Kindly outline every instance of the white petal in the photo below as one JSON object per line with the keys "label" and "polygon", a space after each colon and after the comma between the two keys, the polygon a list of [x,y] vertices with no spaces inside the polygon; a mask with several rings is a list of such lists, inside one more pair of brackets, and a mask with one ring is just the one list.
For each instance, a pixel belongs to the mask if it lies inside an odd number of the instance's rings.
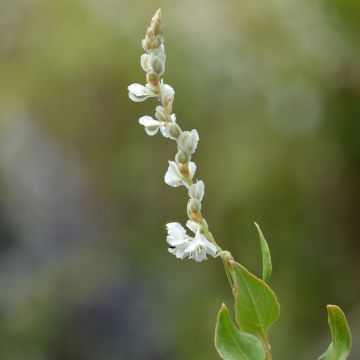
{"label": "white petal", "polygon": [[144,126],[150,126],[150,127],[154,126],[158,126],[162,125],[162,123],[154,119],[150,116],[143,116],[139,118],[139,124],[143,125]]}
{"label": "white petal", "polygon": [[200,225],[197,223],[193,221],[189,220],[188,220],[186,224],[186,225],[195,235],[198,232]]}
{"label": "white petal", "polygon": [[187,249],[188,245],[189,242],[184,242],[183,244],[179,245],[174,248],[169,248],[168,251],[176,256],[177,258],[182,259],[187,258],[185,257],[190,256],[184,251]]}
{"label": "white petal", "polygon": [[142,85],[137,83],[134,83],[128,86],[128,91],[136,96],[140,96],[139,97],[148,95],[148,93],[146,87]]}
{"label": "white petal", "polygon": [[198,133],[196,129],[192,129],[194,130],[191,130],[191,134],[193,138],[194,144],[192,151],[192,153],[195,151],[198,145],[199,140],[199,136]]}
{"label": "white petal", "polygon": [[178,168],[177,164],[173,161],[169,161],[169,166],[164,179],[166,184],[173,187],[177,187],[183,184],[183,181]]}
{"label": "white petal", "polygon": [[187,248],[184,253],[184,255],[189,257],[190,259],[194,259],[195,261],[200,262],[204,260],[206,260],[206,248],[203,243],[203,241],[196,236],[195,238]]}
{"label": "white petal", "polygon": [[206,252],[213,257],[215,257],[217,252],[217,249],[215,245],[207,240],[206,241],[206,248],[207,248]]}
{"label": "white petal", "polygon": [[175,93],[174,89],[169,85],[168,84],[164,84],[162,88],[163,97],[164,96],[168,97],[166,96],[174,97]]}
{"label": "white petal", "polygon": [[135,102],[142,102],[146,100],[147,98],[148,100],[148,96],[143,97],[139,97],[130,92],[129,91],[128,95],[131,100]]}
{"label": "white petal", "polygon": [[166,127],[165,126],[161,126],[160,129],[162,135],[166,138],[168,138],[169,137],[166,131]]}
{"label": "white petal", "polygon": [[171,222],[173,223],[168,223],[166,226],[168,234],[167,239],[167,241],[171,246],[175,246],[182,243],[186,240],[186,231],[181,224],[180,224],[176,222]]}
{"label": "white petal", "polygon": [[170,118],[173,123],[176,123],[176,115],[175,114],[171,114]]}
{"label": "white petal", "polygon": [[196,171],[196,165],[195,163],[190,161],[188,165],[190,176],[192,179]]}
{"label": "white petal", "polygon": [[147,54],[142,54],[140,60],[141,66],[144,71],[147,72],[150,70],[149,65],[149,55]]}
{"label": "white petal", "polygon": [[159,127],[151,126],[153,127],[144,127],[145,131],[149,136],[153,136],[157,134],[159,129]]}
{"label": "white petal", "polygon": [[202,250],[199,252],[194,254],[194,256],[192,258],[197,262],[201,262],[207,259],[206,254],[206,252]]}

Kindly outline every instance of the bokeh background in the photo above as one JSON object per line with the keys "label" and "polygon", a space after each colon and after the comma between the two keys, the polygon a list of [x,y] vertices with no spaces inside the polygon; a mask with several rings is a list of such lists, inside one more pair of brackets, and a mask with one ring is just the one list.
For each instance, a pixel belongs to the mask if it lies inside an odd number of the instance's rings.
{"label": "bokeh background", "polygon": [[253,272],[261,272],[259,243],[253,221],[260,223],[272,251],[274,269],[271,283],[282,305],[282,315],[271,331],[274,359],[315,360],[325,349],[330,341],[325,304],[338,303],[346,312],[353,334],[352,359],[360,359],[360,208],[360,2],[356,0],[268,0],[128,1],[120,0],[0,0],[0,360],[217,360],[213,345],[213,329],[221,302],[232,303],[220,260],[201,263],[179,261],[167,253],[165,223],[172,221],[186,222],[186,195],[183,189],[168,188],[162,180],[169,161],[175,154],[174,144],[161,137],[149,138],[137,121],[141,115],[153,115],[155,101],[136,104],[128,100],[126,86],[133,82],[145,82],[140,66],[141,40],[156,8],[162,7],[165,24],[167,70],[164,79],[176,89],[174,110],[183,129],[197,128],[201,142],[194,158],[198,166],[198,176],[206,181],[204,213],[217,240]]}

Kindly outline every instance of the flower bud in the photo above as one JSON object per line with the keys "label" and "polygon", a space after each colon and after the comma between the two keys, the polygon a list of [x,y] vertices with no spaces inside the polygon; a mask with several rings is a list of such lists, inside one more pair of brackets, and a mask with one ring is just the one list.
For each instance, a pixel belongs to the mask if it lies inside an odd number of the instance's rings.
{"label": "flower bud", "polygon": [[175,157],[175,161],[179,164],[187,164],[190,160],[190,153],[184,150],[179,150]]}
{"label": "flower bud", "polygon": [[172,106],[174,99],[175,92],[173,88],[170,85],[166,84],[162,86],[162,102],[166,112],[169,113],[173,112],[172,111]]}
{"label": "flower bud", "polygon": [[148,83],[154,86],[157,86],[159,83],[159,78],[157,74],[152,72],[148,72],[146,75],[146,79]]}
{"label": "flower bud", "polygon": [[199,200],[195,199],[190,199],[187,206],[187,211],[189,219],[192,220],[197,221],[197,222],[201,220],[201,203]]}
{"label": "flower bud", "polygon": [[183,131],[178,140],[178,144],[181,149],[184,149],[192,153],[196,150],[199,139],[198,133],[194,128],[191,132],[187,131]]}
{"label": "flower bud", "polygon": [[169,102],[170,101],[172,102],[174,98],[175,92],[173,88],[170,85],[166,84],[162,86],[162,100],[165,104]]}
{"label": "flower bud", "polygon": [[153,18],[152,17],[152,21],[151,25],[156,36],[157,35],[161,35],[162,33],[162,18],[161,9],[159,9],[155,14]]}
{"label": "flower bud", "polygon": [[150,64],[152,71],[159,75],[163,74],[165,70],[164,61],[158,56],[151,56],[150,63]]}
{"label": "flower bud", "polygon": [[163,36],[159,35],[152,37],[151,39],[149,48],[152,49],[156,49],[160,47],[163,43],[164,41]]}
{"label": "flower bud", "polygon": [[180,136],[181,132],[181,128],[175,123],[168,123],[166,127],[166,132],[169,137],[175,140],[176,139]]}
{"label": "flower bud", "polygon": [[190,198],[200,200],[198,201],[202,201],[204,195],[204,191],[205,187],[204,182],[201,180],[200,180],[190,186],[188,191]]}
{"label": "flower bud", "polygon": [[167,122],[168,121],[163,107],[159,105],[157,106],[156,107],[156,111],[155,115],[158,120],[163,122]]}

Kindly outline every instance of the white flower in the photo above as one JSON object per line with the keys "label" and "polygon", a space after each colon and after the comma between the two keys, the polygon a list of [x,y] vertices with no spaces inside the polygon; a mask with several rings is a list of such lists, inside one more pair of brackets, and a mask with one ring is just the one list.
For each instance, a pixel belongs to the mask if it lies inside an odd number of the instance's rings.
{"label": "white flower", "polygon": [[198,132],[194,129],[190,131],[192,132],[186,131],[182,132],[178,140],[178,144],[180,149],[184,149],[190,152],[190,153],[194,153],[196,149],[198,144],[199,138]]}
{"label": "white flower", "polygon": [[[184,182],[178,166],[175,161],[169,161],[169,166],[164,178],[166,184],[173,187],[177,187],[185,184]],[[194,175],[196,170],[196,164],[193,162],[189,162],[188,165],[189,170],[190,178],[193,178]]]}
{"label": "white flower", "polygon": [[201,233],[201,226],[197,223],[193,221],[188,220],[186,225],[191,231],[195,233],[195,238],[191,242],[184,252],[184,257],[188,257],[189,259],[193,259],[198,262],[200,262],[207,259],[206,255],[208,254],[215,258],[217,251],[216,247],[213,243],[209,242],[203,233]]}
{"label": "white flower", "polygon": [[196,199],[200,201],[202,201],[202,200],[204,196],[205,186],[203,181],[202,180],[198,180],[198,181],[190,186],[188,192],[190,198]]}
{"label": "white flower", "polygon": [[139,123],[144,126],[146,133],[151,136],[157,134],[158,130],[161,129],[161,131],[164,135],[165,131],[165,126],[163,122],[154,119],[150,116],[141,116],[143,117],[139,118]]}
{"label": "white flower", "polygon": [[144,101],[150,97],[156,96],[148,85],[144,86],[140,84],[136,83],[134,83],[129,86],[128,85],[129,94],[129,98],[135,102],[140,102]]}
{"label": "white flower", "polygon": [[170,253],[174,254],[177,258],[182,259],[186,258],[193,259],[198,262],[200,262],[207,259],[207,254],[215,257],[217,250],[215,245],[210,242],[206,239],[205,235],[200,232],[200,225],[192,221],[187,221],[187,227],[196,234],[194,238],[187,235],[185,230],[180,223],[169,223],[166,225],[168,233],[167,241],[170,246],[168,250]]}
{"label": "white flower", "polygon": [[182,259],[186,258],[184,254],[192,239],[186,234],[185,230],[180,223],[173,222],[166,225],[168,233],[167,242],[171,247],[167,250],[178,258]]}

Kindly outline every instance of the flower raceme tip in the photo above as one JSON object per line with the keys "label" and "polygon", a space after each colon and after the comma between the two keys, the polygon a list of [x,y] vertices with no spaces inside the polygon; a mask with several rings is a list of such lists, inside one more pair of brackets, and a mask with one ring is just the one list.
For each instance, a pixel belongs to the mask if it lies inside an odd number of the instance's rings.
{"label": "flower raceme tip", "polygon": [[199,136],[197,130],[183,131],[177,122],[175,114],[172,112],[175,93],[174,89],[168,84],[164,84],[163,76],[165,69],[166,56],[162,31],[163,27],[161,13],[159,9],[153,17],[150,25],[147,29],[145,37],[142,41],[142,46],[145,52],[140,58],[140,64],[146,75],[146,85],[134,83],[128,86],[129,98],[135,102],[141,102],[151,98],[156,98],[160,103],[155,110],[155,117],[146,115],[139,118],[139,124],[143,126],[146,133],[152,137],[159,132],[166,138],[174,140],[177,145],[177,152],[174,161],[170,160],[169,165],[164,177],[165,183],[172,187],[184,186],[188,189],[189,200],[187,206],[187,212],[189,219],[187,225],[194,233],[193,237],[187,235],[185,229],[177,222],[167,224],[169,251],[180,259],[188,258],[200,262],[206,259],[207,255],[215,256],[218,248],[215,244],[213,238],[207,238],[208,231],[203,232],[202,226],[207,229],[207,225],[201,214],[201,202],[204,196],[205,185],[202,180],[193,181],[196,170],[196,164],[191,159],[197,148],[199,141]]}

